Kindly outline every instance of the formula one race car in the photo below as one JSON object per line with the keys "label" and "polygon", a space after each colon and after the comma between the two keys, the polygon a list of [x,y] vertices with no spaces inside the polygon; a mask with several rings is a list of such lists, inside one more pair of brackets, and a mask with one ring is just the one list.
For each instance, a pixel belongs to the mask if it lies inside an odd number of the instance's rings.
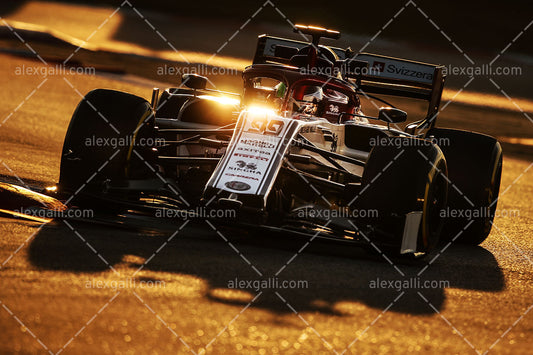
{"label": "formula one race car", "polygon": [[[151,102],[127,93],[100,89],[89,92],[80,103],[72,117],[63,146],[58,191],[64,199],[79,206],[94,205],[116,213],[126,211],[155,216],[161,211],[202,211],[210,222],[244,229],[253,228],[348,243],[358,243],[410,255],[427,254],[440,239],[480,244],[489,234],[496,206],[502,167],[502,149],[496,139],[477,133],[435,127],[444,81],[442,66],[319,45],[320,38],[338,39],[341,33],[317,27],[296,25],[295,31],[313,37],[309,43],[263,35],[259,37],[253,64],[243,71],[244,91],[242,95],[206,89],[207,78],[195,74],[184,75],[181,87],[163,90],[154,89]],[[407,124],[407,114],[376,95],[424,100],[430,105],[422,119]],[[373,117],[363,114],[361,100],[385,102]],[[228,218],[212,211],[231,211],[234,218]]]}

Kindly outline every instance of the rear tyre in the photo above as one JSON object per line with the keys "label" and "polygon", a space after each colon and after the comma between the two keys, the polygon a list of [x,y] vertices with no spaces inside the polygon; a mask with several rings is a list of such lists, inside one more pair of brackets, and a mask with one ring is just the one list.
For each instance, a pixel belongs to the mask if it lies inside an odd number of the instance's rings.
{"label": "rear tyre", "polygon": [[[476,133],[451,129],[434,128],[427,133],[443,141],[441,147],[446,157],[448,164],[451,185],[443,237],[448,240],[452,240],[467,244],[477,245],[483,242],[490,233],[497,205],[502,171],[502,148],[498,141],[492,137]],[[446,141],[441,139],[446,137]]]}
{"label": "rear tyre", "polygon": [[445,209],[448,191],[447,178],[447,165],[443,154],[437,146],[421,140],[405,138],[404,144],[393,146],[377,146],[372,149],[362,177],[362,189],[359,195],[360,202],[354,201],[354,207],[369,210],[377,210],[377,219],[364,221],[374,227],[377,237],[385,244],[401,245],[406,214],[415,211],[422,211],[422,216],[417,241],[417,252],[427,253],[438,243],[442,228],[443,221],[440,217],[441,210]]}
{"label": "rear tyre", "polygon": [[[148,169],[142,160],[133,152],[133,143],[141,137],[149,137],[152,133],[153,123],[151,106],[145,99],[126,93],[110,90],[98,89],[89,92],[79,104],[72,117],[66,135],[62,151],[59,186],[63,192],[74,192],[84,185],[95,185],[108,180],[121,180],[127,177],[139,177],[148,174]],[[135,149],[145,159],[149,159],[150,147],[143,146]],[[142,128],[136,130],[141,124]]]}

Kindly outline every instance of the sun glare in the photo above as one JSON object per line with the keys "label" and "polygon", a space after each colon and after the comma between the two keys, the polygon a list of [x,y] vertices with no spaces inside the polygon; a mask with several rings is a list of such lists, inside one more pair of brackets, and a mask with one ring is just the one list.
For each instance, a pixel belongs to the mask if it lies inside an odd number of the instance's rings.
{"label": "sun glare", "polygon": [[240,100],[235,98],[224,96],[220,96],[202,95],[197,96],[202,99],[206,99],[217,102],[224,105],[238,105],[240,104]]}

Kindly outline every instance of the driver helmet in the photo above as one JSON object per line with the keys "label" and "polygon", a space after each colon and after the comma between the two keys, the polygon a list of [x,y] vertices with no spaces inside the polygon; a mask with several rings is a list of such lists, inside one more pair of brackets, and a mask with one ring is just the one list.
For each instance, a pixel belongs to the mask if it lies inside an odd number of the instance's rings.
{"label": "driver helmet", "polygon": [[310,102],[319,102],[323,100],[324,96],[323,90],[322,87],[318,86],[307,86],[304,91],[303,100],[303,101]]}

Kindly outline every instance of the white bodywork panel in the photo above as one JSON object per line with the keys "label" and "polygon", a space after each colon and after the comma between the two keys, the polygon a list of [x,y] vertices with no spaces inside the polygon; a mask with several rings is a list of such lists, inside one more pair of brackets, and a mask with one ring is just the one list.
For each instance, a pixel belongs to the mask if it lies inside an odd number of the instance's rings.
{"label": "white bodywork panel", "polygon": [[401,254],[414,253],[417,251],[417,242],[420,224],[422,219],[423,213],[422,211],[415,211],[407,214],[406,217],[401,246],[400,250]]}

